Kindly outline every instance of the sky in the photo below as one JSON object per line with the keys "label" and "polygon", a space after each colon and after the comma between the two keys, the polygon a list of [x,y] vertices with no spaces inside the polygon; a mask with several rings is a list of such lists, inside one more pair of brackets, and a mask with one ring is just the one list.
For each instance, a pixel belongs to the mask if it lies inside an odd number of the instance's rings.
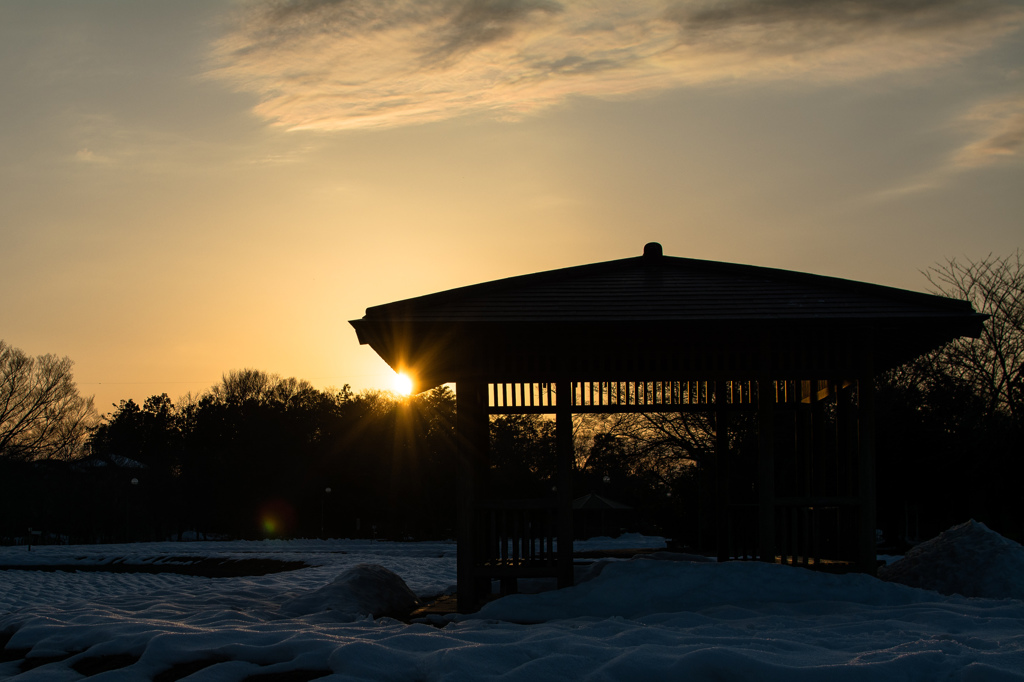
{"label": "sky", "polygon": [[703,1],[405,0],[0,0],[0,338],[32,355],[52,353],[74,359],[77,385],[105,413],[122,399],[204,392],[230,370],[252,368],[329,387],[390,388],[393,373],[348,325],[370,306],[507,276],[640,255],[646,241],[662,242],[666,255],[777,267],[919,290],[930,286],[921,272],[939,261],[1011,254],[1024,242],[1024,2],[1009,0],[716,0]]}

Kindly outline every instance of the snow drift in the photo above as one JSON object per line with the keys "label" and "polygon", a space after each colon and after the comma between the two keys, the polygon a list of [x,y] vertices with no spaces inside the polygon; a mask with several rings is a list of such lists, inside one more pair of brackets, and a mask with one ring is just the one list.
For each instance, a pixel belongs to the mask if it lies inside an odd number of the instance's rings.
{"label": "snow drift", "polygon": [[984,524],[973,520],[950,528],[939,535],[914,547],[901,559],[879,569],[878,576],[883,580],[938,592],[942,594],[997,599],[1009,598],[1024,600],[1024,547],[1017,543],[989,529]]}

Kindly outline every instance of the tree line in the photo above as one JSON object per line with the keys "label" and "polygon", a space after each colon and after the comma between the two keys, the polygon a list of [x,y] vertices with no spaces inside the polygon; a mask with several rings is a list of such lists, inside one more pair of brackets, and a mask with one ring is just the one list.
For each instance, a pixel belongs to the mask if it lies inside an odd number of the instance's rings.
{"label": "tree line", "polygon": [[206,393],[173,401],[165,394],[151,396],[140,405],[131,400],[121,401],[112,414],[90,430],[76,459],[1,457],[2,475],[0,536],[18,537],[30,526],[51,536],[82,542],[165,539],[178,537],[237,538],[315,537],[322,535],[364,537],[445,537],[454,522],[454,394],[444,387],[407,399],[371,390],[355,396],[349,388],[318,390],[306,382],[249,369],[230,372]]}
{"label": "tree line", "polygon": [[[355,394],[348,388],[319,390],[304,381],[250,369],[231,371],[207,392],[173,401],[165,394],[121,402],[111,415],[100,421],[90,400],[77,396],[68,359],[48,355],[34,358],[0,342],[0,542],[23,536],[29,526],[54,538],[83,542],[200,537],[264,538],[332,536],[398,538],[452,538],[455,526],[456,462],[454,393],[444,386],[407,399],[376,390]],[[1019,251],[1010,257],[947,261],[924,272],[935,293],[971,301],[975,309],[990,316],[980,339],[959,339],[877,378],[878,522],[889,542],[905,543],[928,538],[971,516],[1010,537],[1024,539],[1024,501],[1017,490],[1024,471],[1024,272]],[[703,414],[582,415],[574,418],[576,495],[594,492],[632,507],[601,526],[601,531],[632,530],[663,534],[698,547],[714,536],[713,418]],[[491,492],[496,497],[554,496],[555,440],[553,421],[537,415],[508,415],[491,420]],[[756,429],[739,421],[730,425],[730,450],[735,458],[756,457]]]}

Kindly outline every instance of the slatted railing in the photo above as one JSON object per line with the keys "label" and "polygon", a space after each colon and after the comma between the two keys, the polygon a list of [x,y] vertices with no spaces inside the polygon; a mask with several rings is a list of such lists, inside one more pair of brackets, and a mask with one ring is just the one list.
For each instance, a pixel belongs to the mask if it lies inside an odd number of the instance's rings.
{"label": "slatted railing", "polygon": [[776,506],[776,534],[777,554],[781,563],[820,569],[850,564],[856,560],[856,543],[855,525],[860,504],[855,498],[823,498],[814,500],[780,502]]}
{"label": "slatted railing", "polygon": [[502,500],[480,502],[476,509],[476,527],[479,542],[475,569],[478,575],[498,578],[505,577],[523,577],[556,576],[557,525],[556,508],[554,500]]}
{"label": "slatted railing", "polygon": [[[713,409],[716,405],[715,381],[665,381],[576,381],[568,383],[569,396],[562,398],[574,413],[589,412],[664,412]],[[554,413],[560,404],[556,382],[509,382],[488,384],[488,411],[492,414],[531,413]],[[732,408],[751,409],[757,405],[757,382],[752,380],[725,380],[724,392],[725,404]],[[773,381],[769,388],[777,405],[795,405],[810,388],[812,384],[817,388],[824,382]]]}

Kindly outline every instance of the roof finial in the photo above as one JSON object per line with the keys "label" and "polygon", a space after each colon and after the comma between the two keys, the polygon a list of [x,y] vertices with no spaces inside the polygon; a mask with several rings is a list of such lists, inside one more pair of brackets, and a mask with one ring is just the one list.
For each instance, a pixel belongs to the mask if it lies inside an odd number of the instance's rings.
{"label": "roof finial", "polygon": [[643,256],[647,258],[661,257],[663,253],[662,245],[657,242],[650,242],[645,245],[643,253]]}

